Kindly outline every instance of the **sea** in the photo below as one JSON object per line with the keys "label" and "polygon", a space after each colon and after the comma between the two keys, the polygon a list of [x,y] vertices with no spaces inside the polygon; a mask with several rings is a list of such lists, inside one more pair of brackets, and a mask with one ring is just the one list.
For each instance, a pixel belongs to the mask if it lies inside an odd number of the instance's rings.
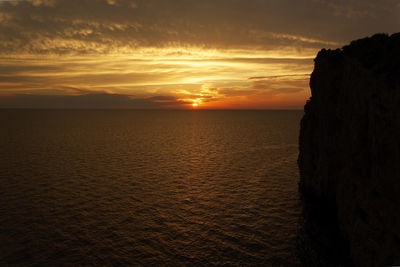
{"label": "sea", "polygon": [[70,265],[192,266],[299,266],[296,247],[296,237],[301,206],[298,190],[299,175],[297,165],[299,126],[303,111],[214,110],[0,110],[0,265],[47,266]]}

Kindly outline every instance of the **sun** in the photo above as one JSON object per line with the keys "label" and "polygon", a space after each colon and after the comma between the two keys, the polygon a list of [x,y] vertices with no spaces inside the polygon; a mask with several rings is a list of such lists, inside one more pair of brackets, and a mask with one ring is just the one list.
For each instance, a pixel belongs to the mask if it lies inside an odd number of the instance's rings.
{"label": "sun", "polygon": [[200,107],[198,106],[202,103],[200,98],[195,98],[197,99],[191,99],[192,103],[192,107],[195,108]]}

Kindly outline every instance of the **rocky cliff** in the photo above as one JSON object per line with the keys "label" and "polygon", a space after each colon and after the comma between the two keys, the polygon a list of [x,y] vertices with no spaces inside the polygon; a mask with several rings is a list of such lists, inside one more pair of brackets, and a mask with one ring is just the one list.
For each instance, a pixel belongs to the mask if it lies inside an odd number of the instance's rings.
{"label": "rocky cliff", "polygon": [[[310,82],[312,96],[305,106],[305,114],[301,122],[301,130],[299,142],[300,152],[298,160],[301,178],[300,187],[305,207],[305,218],[308,240],[300,237],[304,252],[306,244],[325,247],[325,257],[338,260],[334,265],[379,266],[392,265],[400,265],[400,33],[392,35],[378,34],[371,37],[355,41],[341,49],[333,50],[321,50],[315,60],[315,66]],[[319,260],[312,260],[308,262],[322,264]]]}

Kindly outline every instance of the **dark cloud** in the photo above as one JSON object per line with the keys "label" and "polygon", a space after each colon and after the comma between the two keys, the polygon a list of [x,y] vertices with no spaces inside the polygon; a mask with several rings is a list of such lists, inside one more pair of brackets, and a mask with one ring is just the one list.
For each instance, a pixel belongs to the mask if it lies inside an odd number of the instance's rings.
{"label": "dark cloud", "polygon": [[267,76],[262,76],[250,77],[247,79],[252,80],[269,80],[284,79],[292,77],[298,77],[296,78],[307,77],[311,75],[308,73],[306,74],[301,74],[285,75]]}
{"label": "dark cloud", "polygon": [[45,80],[49,83],[56,84],[54,83],[77,84],[81,83],[87,85],[96,85],[100,83],[106,84],[117,83],[128,83],[133,81],[138,82],[147,82],[152,80],[156,78],[160,81],[170,80],[174,78],[176,74],[172,73],[168,74],[168,73],[163,74],[146,72],[141,72],[137,73],[134,72],[130,73],[90,73],[78,74],[70,73],[72,74],[64,73],[58,73],[54,75],[48,76],[44,74],[34,75],[0,75],[0,82],[16,83],[35,84],[41,84]]}
{"label": "dark cloud", "polygon": [[218,93],[222,95],[231,97],[234,96],[251,96],[255,95],[273,97],[282,94],[287,95],[299,93],[304,91],[307,86],[309,79],[303,75],[282,75],[284,76],[258,77],[252,77],[248,78],[252,81],[252,85],[244,89],[242,88],[222,88],[218,89]]}
{"label": "dark cloud", "polygon": [[116,50],[121,51],[125,48],[179,46],[199,46],[213,48],[230,48],[249,47],[267,49],[275,49],[281,47],[316,48],[323,46],[336,46],[356,38],[378,32],[393,32],[399,29],[400,23],[399,15],[400,8],[397,0],[383,0],[379,1],[365,0],[346,1],[308,0],[297,1],[287,0],[271,1],[259,0],[145,0],[33,0],[32,1],[0,2],[0,52],[5,53],[13,52],[46,53],[105,53]]}
{"label": "dark cloud", "polygon": [[21,94],[5,96],[0,96],[0,108],[56,108],[54,109],[62,108],[83,109],[106,108],[121,108],[144,109],[173,108],[181,108],[191,103],[175,99],[177,98],[165,96],[159,96],[148,98],[133,98],[127,95],[99,93],[92,93],[90,94],[78,95],[74,96],[68,95],[43,95]]}

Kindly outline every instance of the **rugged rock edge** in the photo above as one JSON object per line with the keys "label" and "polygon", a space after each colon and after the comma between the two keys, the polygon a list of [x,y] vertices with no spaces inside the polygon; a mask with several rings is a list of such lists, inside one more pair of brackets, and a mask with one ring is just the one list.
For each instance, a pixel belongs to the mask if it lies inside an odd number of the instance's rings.
{"label": "rugged rock edge", "polygon": [[300,172],[300,189],[304,206],[304,214],[302,226],[299,230],[298,243],[301,259],[305,265],[326,266],[377,266],[400,265],[400,33],[391,35],[379,34],[355,41],[349,45],[337,50],[321,50],[315,60],[315,66],[310,81],[312,96],[305,106],[305,114],[301,122],[298,163]]}

